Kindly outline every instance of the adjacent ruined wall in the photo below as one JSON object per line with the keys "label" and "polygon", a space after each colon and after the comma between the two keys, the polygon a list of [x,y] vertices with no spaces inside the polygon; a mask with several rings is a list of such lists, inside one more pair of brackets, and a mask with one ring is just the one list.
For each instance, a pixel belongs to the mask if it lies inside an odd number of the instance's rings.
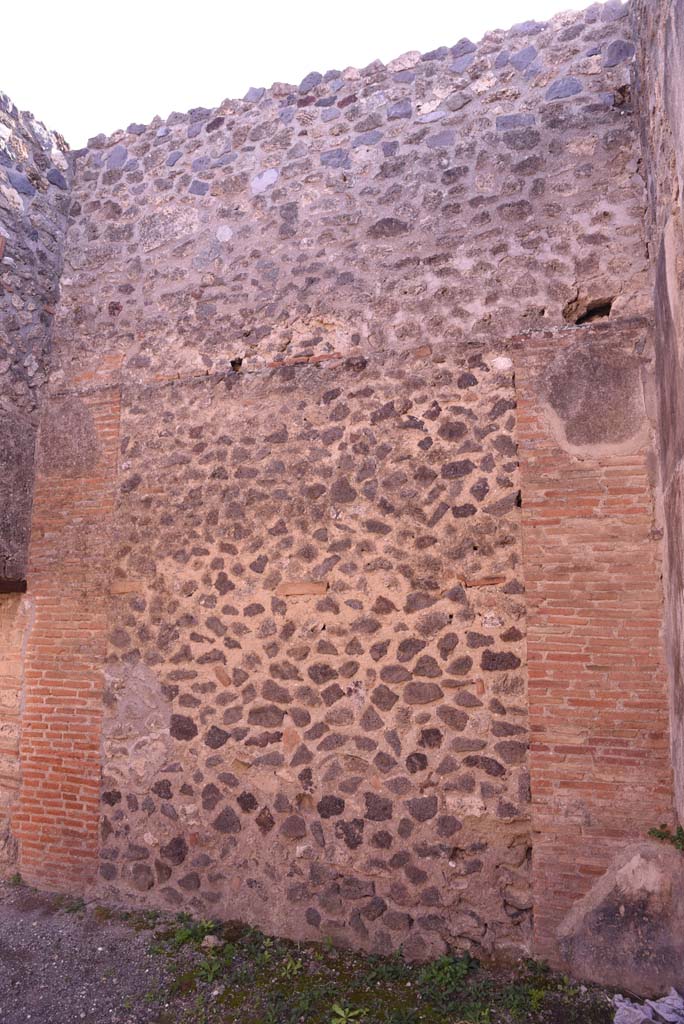
{"label": "adjacent ruined wall", "polygon": [[675,769],[677,807],[680,820],[684,819],[684,675],[684,538],[681,531],[684,518],[684,396],[681,377],[684,360],[684,160],[684,4],[679,0],[658,3],[636,0],[632,13],[639,47],[638,88],[643,149],[649,196],[649,243],[654,282],[658,395],[660,426],[660,453],[667,554],[665,582],[666,600],[665,632],[671,684],[673,762]]}
{"label": "adjacent ruined wall", "polygon": [[0,578],[21,579],[26,571],[33,474],[33,455],[40,389],[47,379],[52,322],[58,297],[68,198],[67,146],[60,136],[49,132],[29,114],[18,111],[7,97],[0,93],[0,448],[3,453],[3,472],[0,481]]}
{"label": "adjacent ruined wall", "polygon": [[59,136],[49,132],[29,114],[19,112],[4,94],[0,94],[0,864],[12,863],[17,849],[9,827],[9,815],[19,787],[19,738],[25,633],[31,610],[28,602],[16,594],[4,593],[26,576],[34,469],[34,453],[40,394],[47,379],[52,321],[58,296],[68,199],[66,145]]}

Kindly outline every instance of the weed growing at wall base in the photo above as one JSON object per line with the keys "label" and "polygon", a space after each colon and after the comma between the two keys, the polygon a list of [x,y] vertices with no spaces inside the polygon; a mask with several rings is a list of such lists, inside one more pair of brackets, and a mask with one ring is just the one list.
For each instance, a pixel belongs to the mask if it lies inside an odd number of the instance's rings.
{"label": "weed growing at wall base", "polygon": [[157,993],[156,998],[175,1008],[184,1024],[346,1024],[599,1024],[608,1024],[612,1015],[609,1001],[601,991],[572,986],[567,978],[553,974],[546,965],[528,959],[513,967],[486,967],[468,952],[444,955],[426,964],[408,963],[399,952],[390,957],[368,956],[336,948],[331,938],[320,944],[298,944],[265,936],[260,931],[237,923],[195,922],[180,914],[171,925],[156,929],[150,949],[153,954],[166,958],[172,977],[168,994]]}
{"label": "weed growing at wall base", "polygon": [[666,824],[662,824],[657,828],[655,827],[649,830],[648,835],[651,837],[664,842],[668,842],[681,852],[684,852],[684,827],[678,825],[673,833]]}

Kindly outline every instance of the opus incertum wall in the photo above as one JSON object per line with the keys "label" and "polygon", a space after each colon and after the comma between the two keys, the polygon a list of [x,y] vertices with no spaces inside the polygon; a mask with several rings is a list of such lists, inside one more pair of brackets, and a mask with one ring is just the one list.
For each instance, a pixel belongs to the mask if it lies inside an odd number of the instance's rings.
{"label": "opus incertum wall", "polygon": [[19,712],[21,701],[25,632],[31,616],[30,606],[20,596],[25,588],[34,475],[34,455],[40,400],[47,379],[53,317],[58,296],[65,228],[70,204],[66,144],[60,136],[47,130],[29,115],[21,112],[0,92],[0,587],[0,864],[4,865],[16,856],[16,843],[8,824],[19,785]]}
{"label": "opus incertum wall", "polygon": [[629,940],[674,871],[643,837],[651,825],[673,818],[667,678],[661,643],[662,604],[652,303],[644,230],[646,198],[631,90],[635,47],[627,7],[611,3],[425,54],[249,91],[246,98],[98,138],[72,156],[62,285],[37,455],[27,593],[0,622],[10,659],[5,690],[21,696],[20,793],[6,815],[6,862],[36,884],[215,916],[236,916],[293,938],[322,938],[423,959],[453,947],[506,956],[532,952],[583,974],[645,990],[682,979],[672,924],[661,903],[647,964],[616,933],[622,905]]}

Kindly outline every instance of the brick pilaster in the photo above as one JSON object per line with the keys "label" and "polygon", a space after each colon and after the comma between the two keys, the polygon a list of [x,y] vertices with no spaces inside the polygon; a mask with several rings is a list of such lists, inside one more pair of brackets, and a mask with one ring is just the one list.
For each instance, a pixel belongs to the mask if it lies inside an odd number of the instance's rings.
{"label": "brick pilaster", "polygon": [[[648,443],[627,454],[605,449],[598,455],[572,455],[555,439],[537,387],[560,347],[578,342],[578,332],[567,332],[550,338],[529,339],[517,365],[519,447],[523,488],[523,537],[528,609],[528,649],[533,817],[533,875],[536,954],[559,964],[557,929],[573,903],[583,896],[625,844],[644,838],[649,828],[671,817],[672,785],[669,752],[667,684],[661,642],[662,601],[660,532],[655,528],[651,454]],[[600,336],[610,342],[610,331]]]}
{"label": "brick pilaster", "polygon": [[[95,874],[99,807],[102,674],[106,634],[106,598],[109,528],[114,502],[117,466],[120,405],[119,389],[113,386],[79,398],[91,419],[97,440],[97,458],[87,471],[76,472],[66,464],[63,470],[43,458],[39,462],[35,490],[28,581],[35,616],[27,646],[25,664],[25,701],[20,742],[21,786],[17,809],[13,817],[13,830],[19,842],[19,864],[22,875],[30,882],[58,889],[87,884]],[[51,429],[51,401],[44,412],[44,430]]]}

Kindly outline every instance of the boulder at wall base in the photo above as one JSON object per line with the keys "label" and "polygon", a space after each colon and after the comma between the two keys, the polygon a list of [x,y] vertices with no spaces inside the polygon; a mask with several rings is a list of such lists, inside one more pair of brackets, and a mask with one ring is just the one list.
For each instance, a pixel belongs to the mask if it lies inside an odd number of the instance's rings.
{"label": "boulder at wall base", "polygon": [[684,985],[684,854],[673,847],[657,841],[646,841],[626,847],[585,897],[574,906],[559,929],[559,948],[566,969],[575,976],[607,985],[645,997],[660,996],[673,986],[681,990]]}

